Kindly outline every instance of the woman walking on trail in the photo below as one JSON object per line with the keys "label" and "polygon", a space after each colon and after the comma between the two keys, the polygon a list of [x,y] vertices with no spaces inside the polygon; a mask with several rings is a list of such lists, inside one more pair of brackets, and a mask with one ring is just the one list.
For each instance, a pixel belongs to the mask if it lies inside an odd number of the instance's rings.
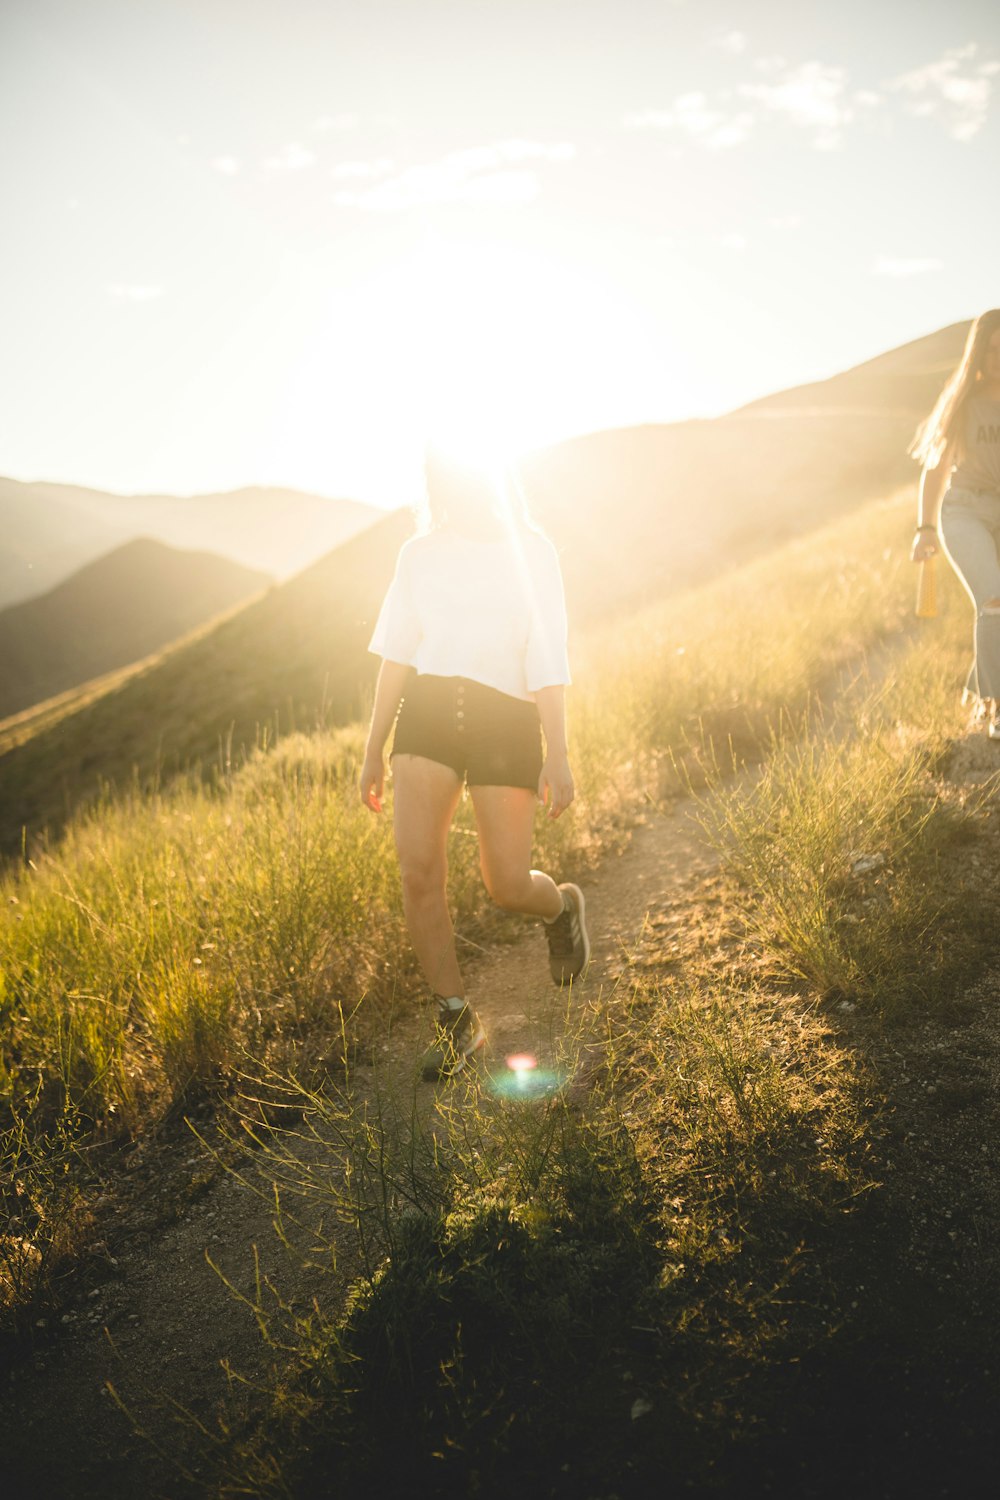
{"label": "woman walking on trail", "polygon": [[923,464],[919,492],[917,529],[911,555],[914,562],[925,562],[939,551],[939,540],[975,606],[974,659],[962,700],[975,702],[977,720],[985,721],[990,739],[1000,740],[1000,308],[983,313],[971,326],[962,359],[918,434],[911,451]]}
{"label": "woman walking on trail", "polygon": [[565,731],[564,686],[569,683],[564,596],[557,554],[550,541],[531,523],[516,485],[498,484],[437,454],[428,454],[425,466],[430,525],[403,545],[369,648],[382,658],[360,786],[364,805],[379,813],[385,778],[385,746],[395,721],[392,761],[394,827],[408,931],[417,957],[437,1002],[435,1037],[421,1064],[425,1080],[456,1075],[485,1042],[485,1032],[465,993],[446,896],[448,831],[466,782],[477,822],[482,876],[492,900],[505,909],[538,917],[545,923],[552,978],[560,985],[581,974],[590,958],[583,895],[578,887],[530,868],[533,822],[537,802],[548,803],[548,817],[558,818],[575,798]]}

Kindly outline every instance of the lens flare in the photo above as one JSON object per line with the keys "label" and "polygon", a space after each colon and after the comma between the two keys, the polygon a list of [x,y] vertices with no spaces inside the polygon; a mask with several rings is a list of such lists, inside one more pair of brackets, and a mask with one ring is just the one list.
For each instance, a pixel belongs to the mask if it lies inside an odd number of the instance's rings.
{"label": "lens flare", "polygon": [[557,1092],[566,1082],[566,1074],[559,1070],[542,1069],[533,1053],[524,1051],[512,1054],[506,1058],[506,1069],[502,1072],[491,1076],[489,1083],[492,1092],[498,1097],[510,1100],[542,1097]]}
{"label": "lens flare", "polygon": [[506,1059],[508,1068],[520,1077],[537,1068],[537,1059],[529,1053],[512,1054]]}

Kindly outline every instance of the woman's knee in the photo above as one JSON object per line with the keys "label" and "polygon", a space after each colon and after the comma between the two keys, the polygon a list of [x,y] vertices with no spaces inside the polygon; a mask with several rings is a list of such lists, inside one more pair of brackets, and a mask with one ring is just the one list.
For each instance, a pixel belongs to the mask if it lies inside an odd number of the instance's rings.
{"label": "woman's knee", "polygon": [[445,862],[439,858],[419,854],[405,855],[400,853],[400,867],[402,883],[405,896],[412,900],[421,900],[444,894],[446,889],[447,871]]}
{"label": "woman's knee", "polygon": [[500,871],[491,871],[484,867],[482,872],[485,886],[493,902],[503,910],[516,911],[523,910],[531,889],[531,880],[528,872]]}

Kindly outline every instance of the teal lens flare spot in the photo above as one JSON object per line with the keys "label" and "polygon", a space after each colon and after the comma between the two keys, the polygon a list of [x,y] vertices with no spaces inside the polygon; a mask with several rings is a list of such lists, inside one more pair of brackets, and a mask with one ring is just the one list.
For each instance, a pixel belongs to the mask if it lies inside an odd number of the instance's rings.
{"label": "teal lens flare spot", "polygon": [[488,1083],[491,1092],[497,1097],[510,1100],[538,1098],[551,1095],[559,1091],[567,1081],[568,1075],[564,1070],[540,1068],[536,1056],[523,1052],[510,1055],[506,1060],[506,1067],[500,1072],[490,1075]]}

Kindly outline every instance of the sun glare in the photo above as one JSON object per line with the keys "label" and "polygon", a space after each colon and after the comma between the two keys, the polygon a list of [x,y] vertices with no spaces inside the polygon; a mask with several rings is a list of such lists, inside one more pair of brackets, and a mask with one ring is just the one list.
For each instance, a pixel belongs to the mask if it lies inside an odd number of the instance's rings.
{"label": "sun glare", "polygon": [[406,330],[409,357],[421,370],[421,385],[416,397],[424,428],[455,455],[484,468],[494,467],[536,440],[545,426],[560,423],[560,406],[572,408],[575,393],[564,385],[543,396],[539,389],[537,362],[546,363],[546,351],[564,334],[565,300],[557,296],[550,268],[523,256],[515,256],[487,243],[453,245],[436,241],[426,244],[399,270],[410,312]]}
{"label": "sun glare", "polygon": [[449,238],[428,231],[356,278],[348,293],[314,285],[311,316],[302,318],[298,353],[287,372],[269,426],[263,468],[287,482],[321,471],[333,456],[358,497],[397,505],[413,499],[428,436],[461,461],[485,470],[498,468],[519,452],[615,422],[625,416],[607,407],[608,389],[643,376],[659,397],[665,395],[662,359],[653,352],[658,336],[637,305],[596,271],[552,250],[530,252],[482,233]]}
{"label": "sun glare", "polygon": [[484,234],[450,238],[428,234],[397,263],[391,278],[402,364],[413,369],[413,406],[424,430],[433,432],[454,452],[483,467],[503,463],[519,452],[625,419],[625,410],[608,403],[608,393],[641,382],[654,404],[671,400],[683,384],[682,373],[669,368],[670,334],[625,286],[597,263],[579,261],[564,246],[530,251]]}

